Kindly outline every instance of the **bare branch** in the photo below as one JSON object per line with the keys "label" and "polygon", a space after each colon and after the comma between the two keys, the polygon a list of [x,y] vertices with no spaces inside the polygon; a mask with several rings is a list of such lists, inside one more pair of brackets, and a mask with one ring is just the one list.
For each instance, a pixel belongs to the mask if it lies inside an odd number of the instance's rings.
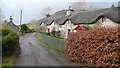
{"label": "bare branch", "polygon": [[87,2],[83,2],[85,1],[81,2],[76,2],[72,3],[72,8],[76,11],[82,11],[85,10],[83,11],[88,10],[86,11],[91,10],[100,9],[98,7]]}
{"label": "bare branch", "polygon": [[48,8],[43,8],[41,12],[42,17],[43,16],[46,16],[46,14],[51,13],[52,13],[53,9],[50,7],[46,7]]}
{"label": "bare branch", "polygon": [[0,8],[0,28],[2,25],[2,10]]}

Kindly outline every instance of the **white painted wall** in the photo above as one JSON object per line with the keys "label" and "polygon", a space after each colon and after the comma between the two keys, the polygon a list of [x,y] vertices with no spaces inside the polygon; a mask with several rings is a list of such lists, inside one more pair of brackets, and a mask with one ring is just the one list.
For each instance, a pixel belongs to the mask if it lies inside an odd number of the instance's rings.
{"label": "white painted wall", "polygon": [[40,26],[40,32],[46,32],[47,31],[47,27],[46,24],[42,23]]}
{"label": "white painted wall", "polygon": [[70,20],[66,21],[67,22],[63,25],[61,25],[60,31],[61,31],[66,35],[64,35],[66,39],[68,35],[68,29],[70,29],[70,32],[74,32],[73,28],[74,29],[77,25],[73,25],[71,21]]}
{"label": "white painted wall", "polygon": [[68,10],[67,12],[66,10],[66,15],[71,15],[73,11]]}
{"label": "white painted wall", "polygon": [[102,24],[101,27],[108,27],[106,28],[117,27],[118,25],[118,24],[114,22],[107,18],[104,19],[106,19],[104,23],[102,23],[102,18],[99,20]]}
{"label": "white painted wall", "polygon": [[54,23],[54,22],[53,20],[52,24],[47,26],[48,28],[49,30],[50,28],[50,33],[55,27],[55,31],[58,31],[60,27],[59,26],[58,24]]}

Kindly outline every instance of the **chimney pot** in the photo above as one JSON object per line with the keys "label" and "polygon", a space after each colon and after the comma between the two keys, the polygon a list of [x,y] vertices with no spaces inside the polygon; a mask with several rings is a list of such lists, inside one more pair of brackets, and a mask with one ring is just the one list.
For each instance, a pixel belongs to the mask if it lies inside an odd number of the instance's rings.
{"label": "chimney pot", "polygon": [[72,8],[73,7],[69,6],[69,10],[72,10]]}
{"label": "chimney pot", "polygon": [[49,18],[50,16],[49,12],[46,16],[46,18]]}
{"label": "chimney pot", "polygon": [[11,23],[13,19],[11,15],[10,17],[10,21]]}

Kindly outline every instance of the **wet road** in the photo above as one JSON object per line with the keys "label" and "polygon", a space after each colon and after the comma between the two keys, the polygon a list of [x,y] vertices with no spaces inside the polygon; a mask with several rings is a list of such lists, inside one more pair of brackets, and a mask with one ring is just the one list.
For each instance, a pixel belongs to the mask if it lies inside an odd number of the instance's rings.
{"label": "wet road", "polygon": [[68,62],[59,56],[56,55],[53,50],[51,50],[46,47],[44,47],[45,45],[44,44],[40,42],[34,37],[35,33],[30,33],[28,34],[24,35],[26,36],[21,36],[20,39],[21,52],[14,65],[15,66],[69,66],[70,65],[69,62]]}

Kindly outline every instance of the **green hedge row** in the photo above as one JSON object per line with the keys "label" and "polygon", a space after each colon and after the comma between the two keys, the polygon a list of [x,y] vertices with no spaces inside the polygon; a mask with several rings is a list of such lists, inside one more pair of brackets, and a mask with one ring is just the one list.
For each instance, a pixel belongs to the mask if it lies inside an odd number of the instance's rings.
{"label": "green hedge row", "polygon": [[43,41],[50,46],[53,47],[62,52],[64,52],[65,40],[64,39],[60,39],[46,35],[45,34],[37,33],[37,37]]}
{"label": "green hedge row", "polygon": [[2,56],[4,57],[5,56],[9,56],[13,55],[16,50],[19,46],[19,36],[15,31],[8,29],[3,28],[1,29],[0,30],[0,37],[1,37],[0,41],[2,41]]}

